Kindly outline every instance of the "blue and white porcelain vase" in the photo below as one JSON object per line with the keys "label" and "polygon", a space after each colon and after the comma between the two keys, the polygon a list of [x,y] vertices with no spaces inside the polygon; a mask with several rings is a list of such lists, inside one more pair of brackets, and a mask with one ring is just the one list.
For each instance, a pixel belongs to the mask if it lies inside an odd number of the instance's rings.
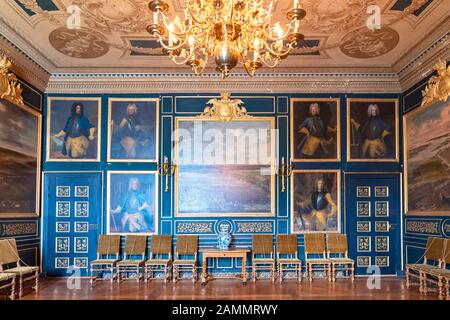
{"label": "blue and white porcelain vase", "polygon": [[227,224],[223,224],[219,226],[218,237],[218,248],[224,250],[228,249],[231,243],[232,237],[229,225]]}

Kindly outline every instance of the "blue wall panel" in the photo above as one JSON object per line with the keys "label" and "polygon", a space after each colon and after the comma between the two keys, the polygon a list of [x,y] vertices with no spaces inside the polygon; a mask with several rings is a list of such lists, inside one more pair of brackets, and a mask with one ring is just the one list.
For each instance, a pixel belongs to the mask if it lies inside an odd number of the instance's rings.
{"label": "blue wall panel", "polygon": [[[216,228],[218,221],[226,220],[233,224],[234,244],[241,246],[250,246],[252,234],[264,232],[275,234],[290,233],[290,199],[291,193],[289,180],[286,181],[286,191],[281,193],[281,179],[276,176],[276,215],[272,217],[247,217],[239,218],[235,217],[187,218],[174,218],[174,188],[173,179],[169,179],[170,192],[164,192],[164,180],[160,178],[159,203],[159,233],[173,233],[175,243],[177,234],[200,234],[200,247],[216,245]],[[96,163],[68,163],[63,161],[59,162],[44,163],[43,170],[47,172],[62,171],[74,171],[78,172],[93,171],[103,171],[103,211],[96,214],[103,216],[103,226],[99,229],[99,233],[106,230],[106,187],[107,171],[112,170],[124,170],[128,171],[145,170],[156,170],[156,163],[108,163],[106,159],[107,137],[108,97],[124,97],[134,98],[139,97],[160,98],[160,117],[159,126],[160,151],[159,158],[161,163],[164,156],[171,158],[171,136],[176,117],[191,116],[197,115],[202,112],[208,100],[212,98],[218,98],[219,95],[203,94],[197,95],[160,93],[161,95],[132,94],[126,95],[102,95],[102,118],[101,161]],[[385,94],[279,94],[238,94],[231,97],[242,99],[249,113],[255,116],[274,116],[276,127],[279,131],[279,149],[278,158],[290,159],[290,99],[297,97],[318,98],[339,97],[341,101],[340,111],[341,135],[341,161],[328,163],[294,163],[294,169],[341,169],[341,182],[344,176],[344,172],[381,172],[396,173],[402,171],[402,162],[396,163],[347,163],[346,158],[346,97],[383,98],[397,98],[401,101],[401,95]],[[344,192],[341,192],[341,232],[345,232]],[[241,263],[237,261],[232,264],[221,262],[218,271],[228,270],[232,267],[237,268]],[[58,97],[65,96],[77,97],[98,96],[90,95],[59,94],[46,96]],[[303,235],[298,235],[300,255],[303,255]],[[44,108],[44,118],[48,117]],[[398,111],[401,116],[401,103]],[[44,147],[46,142],[44,137]]]}

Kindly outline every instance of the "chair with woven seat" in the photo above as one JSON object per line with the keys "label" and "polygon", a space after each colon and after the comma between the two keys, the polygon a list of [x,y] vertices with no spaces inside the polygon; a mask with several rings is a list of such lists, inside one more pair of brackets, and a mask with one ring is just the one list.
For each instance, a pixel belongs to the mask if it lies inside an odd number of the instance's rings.
{"label": "chair with woven seat", "polygon": [[294,271],[298,282],[301,282],[302,277],[301,268],[302,262],[298,256],[298,242],[296,234],[285,234],[281,235],[277,235],[276,246],[276,250],[278,275],[278,279],[281,284],[283,280],[283,272]]}
{"label": "chair with woven seat", "polygon": [[[19,283],[19,298],[23,297],[23,287],[25,282],[32,280],[34,280],[34,284],[33,288],[37,293],[39,286],[39,267],[35,266],[27,266],[21,259],[18,252],[16,243],[15,239],[4,239],[0,241],[0,273],[4,273],[11,274],[18,277]],[[10,268],[4,268],[5,265],[10,265],[14,264],[17,266]],[[21,265],[21,262],[26,265],[24,266]]]}
{"label": "chair with woven seat", "polygon": [[441,251],[443,252],[441,256],[439,266],[431,269],[426,268],[420,271],[423,275],[421,276],[423,284],[422,283],[423,292],[427,293],[428,289],[427,287],[428,283],[436,285],[438,289],[439,298],[444,298],[444,290],[448,299],[450,299],[449,290],[450,270],[446,268],[450,265],[450,239],[444,239],[444,249]]}
{"label": "chair with woven seat", "polygon": [[9,273],[0,273],[0,290],[5,290],[3,289],[11,288],[10,291],[11,289],[9,296],[11,300],[14,300],[15,298],[15,281],[16,277],[15,274]]}
{"label": "chair with woven seat", "polygon": [[349,276],[353,282],[355,278],[355,273],[354,275],[355,267],[355,260],[348,258],[348,249],[347,234],[327,234],[327,250],[328,258],[331,263],[331,278],[333,282],[336,281],[336,276],[338,271],[342,271],[344,274],[344,278],[346,273],[351,272],[351,276]]}
{"label": "chair with woven seat", "polygon": [[312,234],[304,234],[305,257],[305,261],[307,274],[310,282],[314,277],[314,272],[321,271],[325,272],[325,277],[328,277],[328,280],[331,281],[331,261],[326,257],[326,253],[325,238],[323,233],[316,233]]}
{"label": "chair with woven seat", "polygon": [[138,283],[142,276],[144,267],[147,244],[147,236],[143,235],[127,235],[125,240],[124,255],[122,260],[117,263],[117,282],[120,282],[120,280],[125,280],[132,279],[128,275],[136,273],[136,280]]}
{"label": "chair with woven seat", "polygon": [[424,259],[423,263],[406,264],[405,268],[406,272],[406,286],[407,288],[411,285],[410,278],[418,279],[419,289],[420,293],[424,291],[423,271],[430,270],[439,267],[440,260],[444,249],[444,238],[430,237],[427,240],[427,242],[424,255]]}
{"label": "chair with woven seat", "polygon": [[270,270],[270,278],[273,283],[275,280],[275,264],[273,243],[273,239],[272,235],[268,234],[261,234],[259,235],[253,235],[252,242],[252,277],[254,282],[256,282],[258,270]]}
{"label": "chair with woven seat", "polygon": [[120,235],[99,235],[97,251],[97,259],[90,262],[90,284],[94,283],[94,281],[102,279],[101,276],[104,272],[110,272],[111,276],[110,281],[113,282],[115,277],[115,270],[116,264],[119,260],[120,245]]}
{"label": "chair with woven seat", "polygon": [[172,266],[172,235],[153,235],[151,238],[151,242],[149,258],[145,263],[144,274],[145,282],[148,282],[148,280],[155,279],[154,274],[161,269],[163,269],[164,275],[164,282],[170,281],[170,273]]}
{"label": "chair with woven seat", "polygon": [[175,250],[175,254],[173,264],[173,282],[176,282],[179,278],[181,272],[192,272],[192,282],[195,282],[197,279],[197,266],[198,244],[198,236],[190,235],[181,235],[177,237]]}

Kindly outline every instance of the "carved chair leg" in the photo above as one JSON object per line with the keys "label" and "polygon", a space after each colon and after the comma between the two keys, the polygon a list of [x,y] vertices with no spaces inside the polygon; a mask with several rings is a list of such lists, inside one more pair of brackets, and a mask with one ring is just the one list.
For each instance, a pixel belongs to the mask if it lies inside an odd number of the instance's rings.
{"label": "carved chair leg", "polygon": [[439,299],[442,299],[444,296],[444,289],[443,278],[440,276],[438,276],[438,293]]}
{"label": "carved chair leg", "polygon": [[19,298],[22,298],[23,294],[23,277],[21,274],[19,277]]}
{"label": "carved chair leg", "polygon": [[281,264],[280,263],[278,268],[279,268],[278,272],[279,270],[279,283],[281,284],[283,281],[283,265]]}
{"label": "carved chair leg", "polygon": [[117,279],[117,283],[121,282],[120,281],[120,271],[121,267],[119,266],[115,267],[117,268],[117,276],[116,274]]}
{"label": "carved chair leg", "polygon": [[192,282],[195,283],[196,281],[196,267],[197,266],[193,265],[192,270]]}
{"label": "carved chair leg", "polygon": [[406,288],[409,288],[410,286],[410,277],[409,268],[406,268],[406,275],[405,273],[406,277]]}
{"label": "carved chair leg", "polygon": [[313,271],[312,265],[310,262],[308,265],[309,269],[308,273],[309,281],[312,282],[313,278],[313,273],[312,275]]}
{"label": "carved chair leg", "polygon": [[39,291],[39,272],[38,269],[35,273],[35,285],[34,289],[36,293]]}
{"label": "carved chair leg", "polygon": [[271,282],[274,283],[275,281],[275,263],[272,263],[271,266]]}
{"label": "carved chair leg", "polygon": [[15,276],[12,280],[11,285],[11,291],[10,298],[11,300],[15,300],[15,288],[16,282],[16,278]]}
{"label": "carved chair leg", "polygon": [[352,273],[351,281],[354,282],[355,278],[355,268],[354,263],[352,263],[351,268],[351,275]]}

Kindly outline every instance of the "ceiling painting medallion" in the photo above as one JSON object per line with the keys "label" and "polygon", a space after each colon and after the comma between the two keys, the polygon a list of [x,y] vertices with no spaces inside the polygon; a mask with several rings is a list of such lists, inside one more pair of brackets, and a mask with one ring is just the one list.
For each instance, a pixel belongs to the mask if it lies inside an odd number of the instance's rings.
{"label": "ceiling painting medallion", "polygon": [[61,27],[52,31],[49,36],[49,40],[51,44],[56,50],[65,55],[76,58],[88,59],[101,57],[107,53],[109,49],[109,46],[105,37],[100,33],[96,31],[84,28],[78,29],[69,29],[65,27]]}
{"label": "ceiling painting medallion", "polygon": [[394,49],[397,45],[399,41],[399,34],[393,29],[389,27],[384,27],[379,30],[371,30],[366,27],[362,27],[345,35],[341,42],[340,49],[347,56],[354,58],[362,59],[378,57],[387,53]]}

